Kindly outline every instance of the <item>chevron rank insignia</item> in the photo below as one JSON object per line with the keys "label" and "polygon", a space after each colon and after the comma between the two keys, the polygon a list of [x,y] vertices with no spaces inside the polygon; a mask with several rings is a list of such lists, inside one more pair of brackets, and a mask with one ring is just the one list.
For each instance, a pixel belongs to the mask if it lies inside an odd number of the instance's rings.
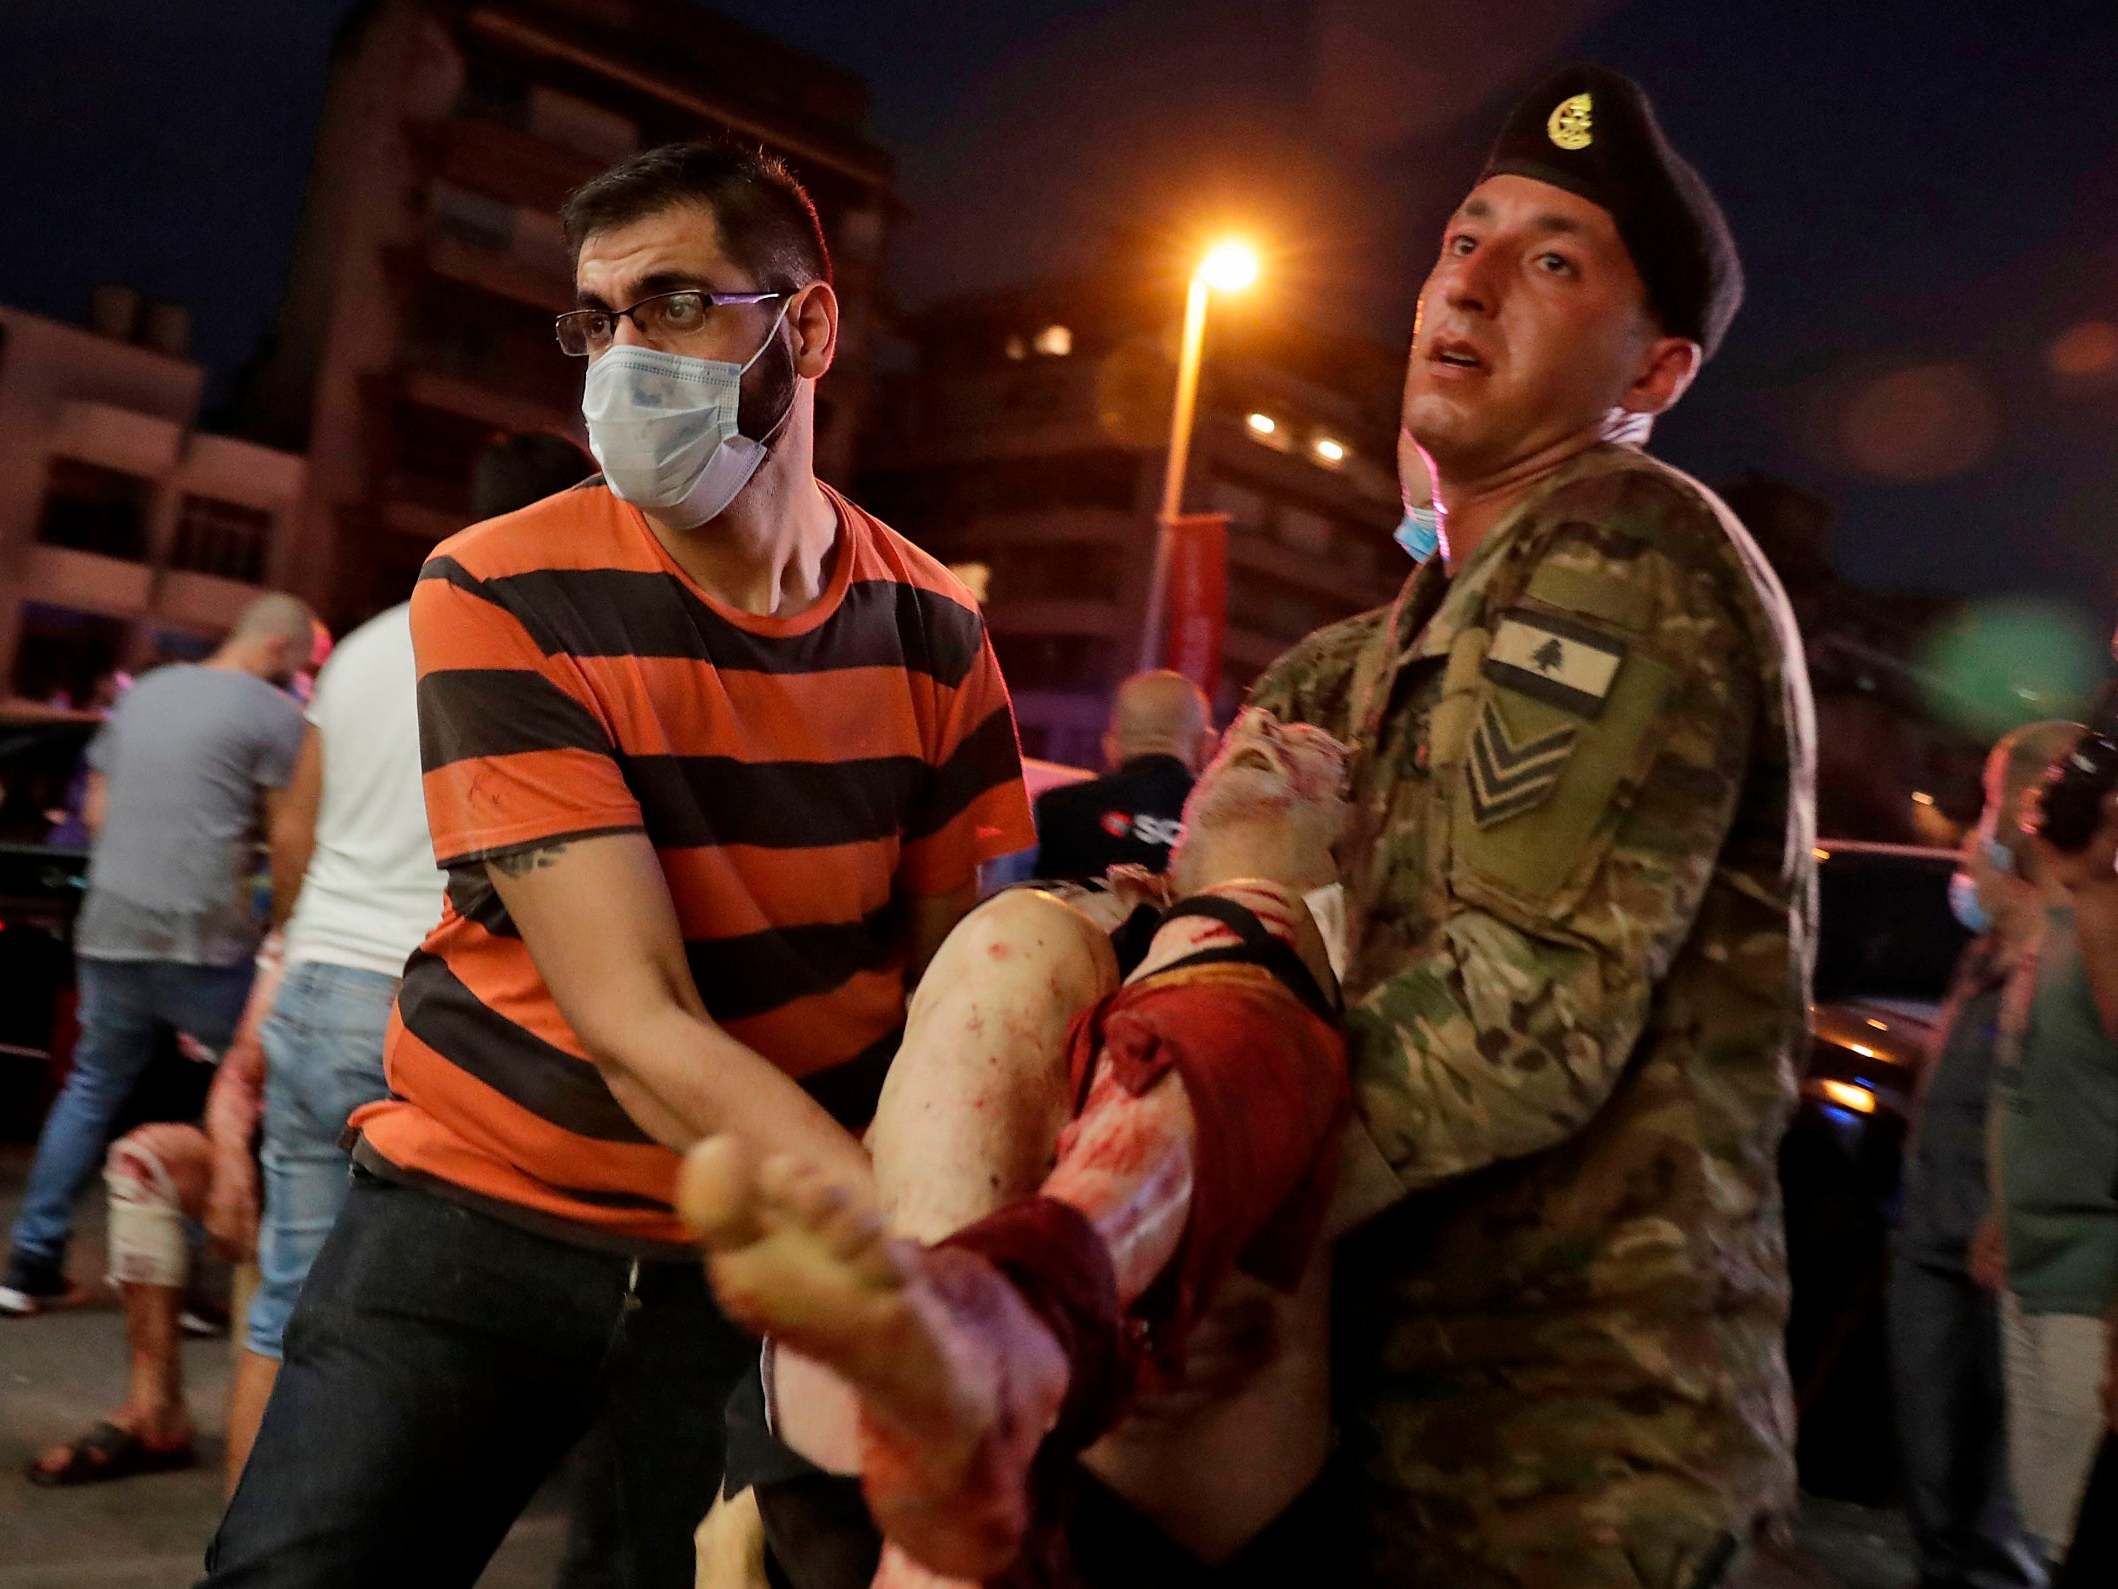
{"label": "chevron rank insignia", "polygon": [[1579,725],[1571,724],[1519,741],[1511,734],[1496,699],[1489,695],[1473,735],[1468,760],[1471,813],[1481,829],[1536,808],[1551,793],[1579,736]]}
{"label": "chevron rank insignia", "polygon": [[1481,670],[1496,683],[1585,718],[1597,719],[1626,654],[1626,644],[1600,631],[1556,615],[1518,609],[1502,615]]}

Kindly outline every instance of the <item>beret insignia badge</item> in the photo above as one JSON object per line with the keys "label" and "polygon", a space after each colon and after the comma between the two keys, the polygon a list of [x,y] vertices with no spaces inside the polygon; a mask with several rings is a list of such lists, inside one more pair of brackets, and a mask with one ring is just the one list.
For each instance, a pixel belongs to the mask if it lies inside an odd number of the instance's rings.
{"label": "beret insignia badge", "polygon": [[1592,96],[1584,91],[1563,100],[1551,112],[1546,125],[1547,134],[1553,144],[1563,150],[1574,151],[1588,147],[1592,141]]}

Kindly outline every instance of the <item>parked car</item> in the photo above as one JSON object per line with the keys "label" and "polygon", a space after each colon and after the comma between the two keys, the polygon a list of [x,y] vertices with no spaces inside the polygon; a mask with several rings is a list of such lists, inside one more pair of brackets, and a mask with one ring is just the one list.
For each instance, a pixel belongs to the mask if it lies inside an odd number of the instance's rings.
{"label": "parked car", "polygon": [[1793,1299],[1786,1346],[1799,1410],[1798,1462],[1804,1487],[1813,1493],[1875,1505],[1891,1498],[1897,1475],[1884,1314],[1890,1233],[1897,1213],[1903,1155],[1919,1078],[1957,960],[1969,939],[1948,907],[1947,889],[1958,860],[1951,850],[1827,841],[1819,844],[1819,953],[1813,984],[1813,1037],[1796,1114],[1779,1152]]}
{"label": "parked car", "polygon": [[48,837],[61,819],[86,746],[101,720],[94,714],[12,700],[0,701],[0,1140],[32,1136],[70,1052],[73,1034],[73,968],[70,932],[85,888],[87,845],[51,844]]}

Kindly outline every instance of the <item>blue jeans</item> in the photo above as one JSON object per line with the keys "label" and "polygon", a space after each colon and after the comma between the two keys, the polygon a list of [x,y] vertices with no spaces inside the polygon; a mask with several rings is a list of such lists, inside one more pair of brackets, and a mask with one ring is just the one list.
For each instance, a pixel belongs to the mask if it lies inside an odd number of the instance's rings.
{"label": "blue jeans", "polygon": [[260,1281],[248,1315],[246,1343],[251,1352],[278,1360],[285,1327],[303,1282],[345,1199],[350,1159],[340,1144],[350,1113],[385,1094],[382,1046],[399,979],[372,971],[308,960],[288,968],[261,1032],[267,1067],[261,1159],[263,1202],[258,1251]]}
{"label": "blue jeans", "polygon": [[82,956],[76,961],[81,1029],[68,1079],[43,1126],[29,1174],[23,1206],[11,1237],[11,1264],[57,1272],[63,1265],[76,1200],[102,1167],[113,1124],[152,1058],[158,1028],[171,1027],[218,1053],[226,1048],[241,1017],[255,969],[249,961],[226,968],[153,961],[113,961]]}
{"label": "blue jeans", "polygon": [[298,1300],[285,1337],[285,1358],[253,1450],[206,1557],[210,1589],[389,1584],[468,1589],[538,1486],[594,1422],[611,1437],[614,1578],[631,1589],[691,1589],[695,1572],[691,1534],[714,1500],[723,1467],[723,1409],[734,1382],[756,1362],[756,1344],[718,1313],[698,1260],[637,1262],[535,1233],[415,1186],[382,1179],[356,1166],[346,1200]]}

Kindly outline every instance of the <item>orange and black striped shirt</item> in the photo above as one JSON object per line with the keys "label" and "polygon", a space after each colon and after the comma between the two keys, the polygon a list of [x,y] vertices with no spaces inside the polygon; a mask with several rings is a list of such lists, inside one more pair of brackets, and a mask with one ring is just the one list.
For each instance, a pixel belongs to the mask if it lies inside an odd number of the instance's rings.
{"label": "orange and black striped shirt", "polygon": [[894,901],[967,886],[981,861],[1034,842],[1010,703],[972,596],[938,563],[834,492],[840,532],[825,596],[789,619],[746,614],[715,599],[680,570],[634,509],[596,481],[466,531],[442,544],[424,567],[412,604],[426,798],[437,861],[450,873],[444,917],[409,962],[385,1049],[391,1096],[356,1115],[366,1162],[592,1243],[651,1248],[683,1239],[670,1207],[677,1160],[624,1113],[550,997],[482,864],[511,850],[602,833],[644,831],[659,852],[701,999],[719,1025],[800,1080],[842,1121],[857,1128],[870,1114],[904,1017],[904,969]]}

